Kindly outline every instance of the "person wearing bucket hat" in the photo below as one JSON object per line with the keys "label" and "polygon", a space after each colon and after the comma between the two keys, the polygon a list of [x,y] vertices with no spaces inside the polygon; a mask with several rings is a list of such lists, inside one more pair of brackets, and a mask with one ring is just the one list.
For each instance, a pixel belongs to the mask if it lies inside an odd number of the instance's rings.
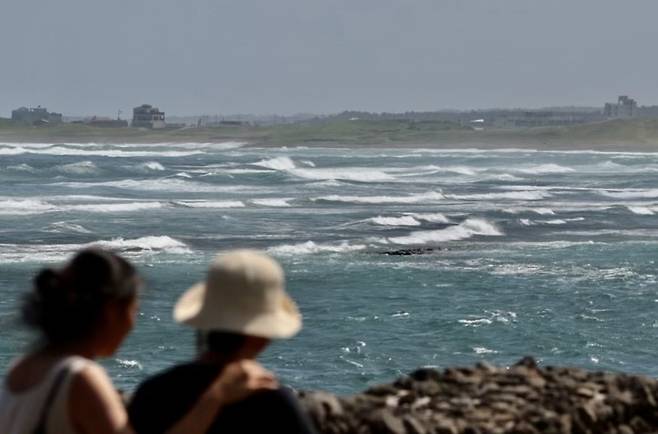
{"label": "person wearing bucket hat", "polygon": [[[285,290],[284,271],[275,260],[263,253],[252,250],[235,250],[216,257],[210,266],[205,280],[189,288],[179,299],[174,308],[173,315],[176,322],[196,328],[197,344],[197,358],[191,362],[179,365],[149,379],[138,388],[129,406],[130,421],[138,434],[152,434],[165,432],[198,398],[210,382],[231,362],[254,360],[273,340],[293,337],[302,328],[302,318],[296,305]],[[313,434],[315,431],[308,417],[301,409],[293,394],[286,388],[281,387],[275,390],[265,390],[224,408],[218,414],[207,433],[283,432],[293,434]]]}

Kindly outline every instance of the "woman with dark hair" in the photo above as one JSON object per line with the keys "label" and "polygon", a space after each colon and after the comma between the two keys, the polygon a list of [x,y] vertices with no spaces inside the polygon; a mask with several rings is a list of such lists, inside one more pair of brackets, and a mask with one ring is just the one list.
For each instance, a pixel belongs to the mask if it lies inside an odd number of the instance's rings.
{"label": "woman with dark hair", "polygon": [[[141,281],[134,267],[118,255],[98,249],[91,248],[79,252],[63,269],[45,269],[37,275],[33,288],[24,301],[22,312],[23,322],[41,333],[41,339],[33,351],[14,362],[0,388],[0,434],[103,434],[132,433],[124,406],[105,371],[94,359],[112,355],[133,327],[138,306],[137,297]],[[276,388],[274,377],[255,363],[230,365],[216,377],[188,413],[179,418],[169,433],[199,434],[205,432],[220,408],[227,404],[240,400],[258,390]]]}

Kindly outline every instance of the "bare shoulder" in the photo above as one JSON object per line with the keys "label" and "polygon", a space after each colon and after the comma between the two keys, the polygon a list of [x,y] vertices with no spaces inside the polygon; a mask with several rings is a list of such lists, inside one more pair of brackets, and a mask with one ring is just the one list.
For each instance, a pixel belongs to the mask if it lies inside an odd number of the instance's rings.
{"label": "bare shoulder", "polygon": [[69,416],[80,432],[111,433],[118,432],[127,424],[127,415],[119,395],[113,386],[109,377],[103,368],[95,364],[88,364],[72,378],[69,400]]}

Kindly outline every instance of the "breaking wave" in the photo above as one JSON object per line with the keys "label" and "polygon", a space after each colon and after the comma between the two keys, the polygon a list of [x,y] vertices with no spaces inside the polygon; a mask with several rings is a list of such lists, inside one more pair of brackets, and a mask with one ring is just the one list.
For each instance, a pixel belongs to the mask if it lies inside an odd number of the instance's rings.
{"label": "breaking wave", "polygon": [[551,164],[543,164],[531,166],[524,168],[517,169],[516,171],[520,173],[533,175],[540,174],[556,174],[571,173],[576,171],[572,168],[550,163]]}
{"label": "breaking wave", "polygon": [[431,223],[442,223],[446,224],[451,223],[451,220],[442,213],[405,213],[405,214],[414,218],[421,221],[425,221]]}
{"label": "breaking wave", "polygon": [[627,209],[633,213],[639,215],[654,215],[657,211],[658,213],[658,206],[628,206]]}
{"label": "breaking wave", "polygon": [[651,199],[658,198],[658,189],[620,189],[618,190],[608,190],[600,191],[599,193],[605,196],[617,199]]}
{"label": "breaking wave", "polygon": [[480,200],[484,201],[489,200],[523,200],[532,201],[541,200],[552,196],[550,193],[543,191],[510,191],[512,192],[493,193],[471,194],[446,194],[445,197],[450,199],[461,200]]}
{"label": "breaking wave", "polygon": [[345,241],[339,244],[317,244],[312,241],[308,241],[303,243],[288,245],[284,245],[268,248],[267,251],[272,254],[289,256],[322,253],[338,253],[351,252],[363,250],[367,247],[365,244],[360,244],[352,245]]}
{"label": "breaking wave", "polygon": [[207,201],[200,200],[196,201],[176,201],[172,204],[179,206],[189,208],[206,208],[210,209],[215,208],[241,208],[246,206],[242,201]]}
{"label": "breaking wave", "polygon": [[291,207],[289,201],[294,200],[291,198],[265,198],[261,199],[254,199],[250,201],[254,204],[262,206],[271,207]]}
{"label": "breaking wave", "polygon": [[0,201],[0,215],[25,215],[38,214],[56,211],[59,209],[56,206],[44,201],[36,199],[4,199]]}
{"label": "breaking wave", "polygon": [[369,219],[371,221],[375,224],[379,225],[388,226],[419,226],[422,224],[413,217],[409,215],[405,216],[399,217],[384,217],[380,216]]}
{"label": "breaking wave", "polygon": [[471,218],[457,225],[438,230],[424,231],[419,231],[413,232],[407,236],[389,238],[389,241],[396,244],[409,245],[446,242],[467,239],[477,235],[488,236],[500,236],[505,235],[492,223],[483,219]]}
{"label": "breaking wave", "polygon": [[445,196],[439,192],[428,192],[405,196],[352,196],[330,195],[311,199],[314,201],[335,202],[373,204],[403,204],[424,203],[439,202],[445,199]]}
{"label": "breaking wave", "polygon": [[168,236],[147,236],[133,239],[116,238],[108,240],[100,240],[85,244],[0,244],[0,263],[37,262],[35,263],[61,261],[64,257],[84,248],[96,246],[117,251],[123,255],[132,258],[141,256],[145,254],[188,254],[192,252],[186,244]]}
{"label": "breaking wave", "polygon": [[56,167],[56,170],[63,173],[73,175],[94,175],[100,172],[100,169],[91,161],[82,161],[80,162],[72,163],[59,166]]}
{"label": "breaking wave", "polygon": [[0,148],[0,155],[5,155],[10,156],[26,154],[48,155],[61,156],[87,156],[110,157],[122,158],[141,157],[181,157],[205,154],[205,152],[200,150],[190,150],[182,151],[164,150],[160,151],[152,150],[147,151],[139,150],[105,149],[94,149],[83,147],[78,147],[54,146],[47,148],[28,148],[20,146],[14,147],[4,147]]}

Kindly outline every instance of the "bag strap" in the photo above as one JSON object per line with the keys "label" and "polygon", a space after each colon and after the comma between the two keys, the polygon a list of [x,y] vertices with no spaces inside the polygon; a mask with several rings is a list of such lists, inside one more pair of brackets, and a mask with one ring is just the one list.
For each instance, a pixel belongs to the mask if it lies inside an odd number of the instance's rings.
{"label": "bag strap", "polygon": [[45,402],[42,408],[39,420],[37,426],[33,432],[33,434],[46,434],[46,429],[47,417],[50,409],[61,384],[66,376],[68,372],[67,367],[62,367],[58,373],[50,389]]}

